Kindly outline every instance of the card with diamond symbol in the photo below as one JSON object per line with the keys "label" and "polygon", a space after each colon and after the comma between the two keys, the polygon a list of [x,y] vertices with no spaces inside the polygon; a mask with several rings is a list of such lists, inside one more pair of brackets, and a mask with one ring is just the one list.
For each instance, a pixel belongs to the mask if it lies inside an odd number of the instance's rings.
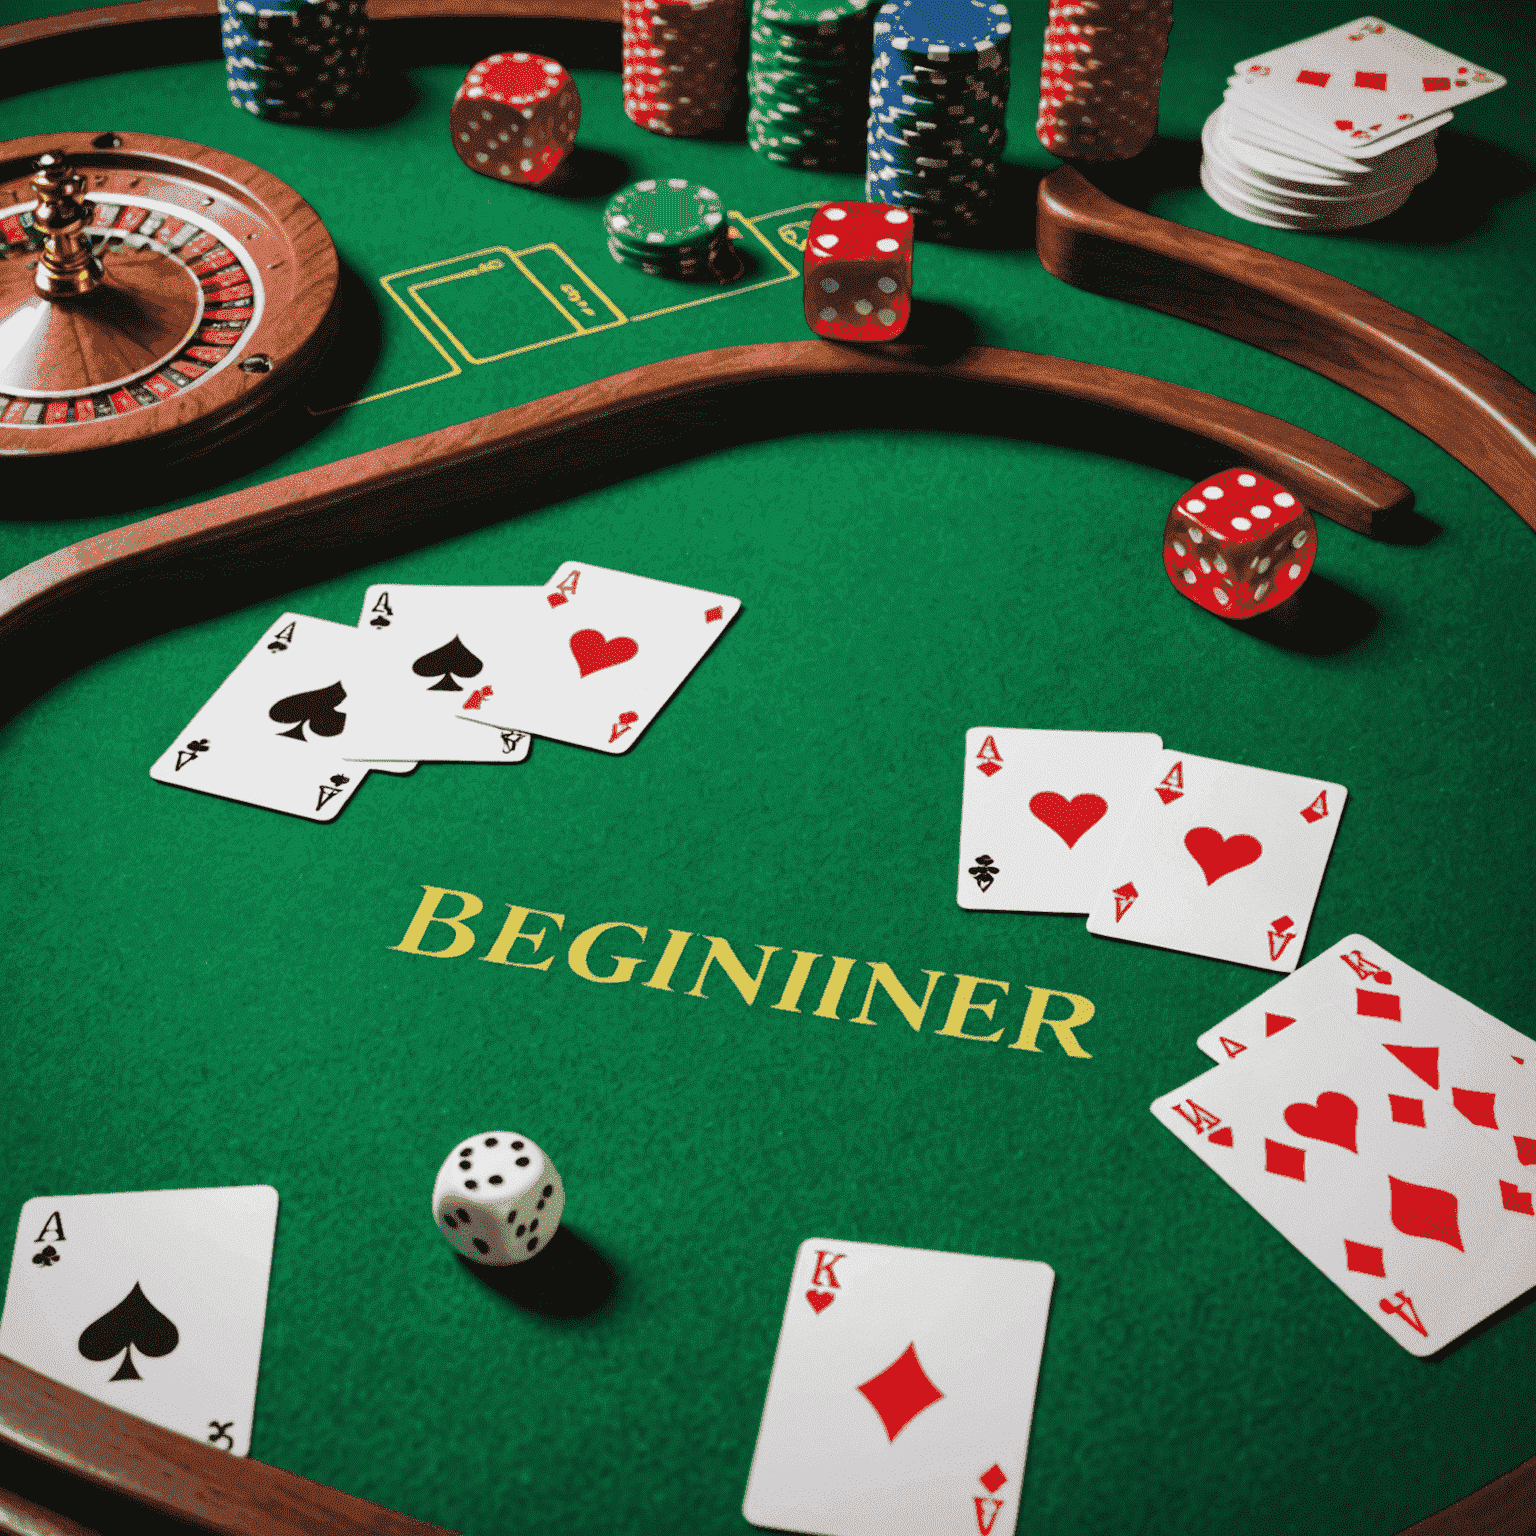
{"label": "card with diamond symbol", "polygon": [[1045,1263],[810,1237],[797,1252],[743,1507],[749,1523],[814,1536],[1013,1536],[1055,1271]]}

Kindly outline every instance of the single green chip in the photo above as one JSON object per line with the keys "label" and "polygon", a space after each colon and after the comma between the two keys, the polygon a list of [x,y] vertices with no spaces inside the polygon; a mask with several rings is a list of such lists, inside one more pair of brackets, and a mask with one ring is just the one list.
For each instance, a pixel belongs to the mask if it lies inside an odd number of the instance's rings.
{"label": "single green chip", "polygon": [[605,232],[628,248],[677,252],[707,238],[724,221],[724,210],[719,196],[709,189],[680,177],[642,180],[614,195],[604,211]]}

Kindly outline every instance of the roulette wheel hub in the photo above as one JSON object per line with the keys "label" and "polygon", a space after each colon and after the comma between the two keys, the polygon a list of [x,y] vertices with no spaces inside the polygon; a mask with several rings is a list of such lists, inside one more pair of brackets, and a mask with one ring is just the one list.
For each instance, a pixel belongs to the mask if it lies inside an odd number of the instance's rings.
{"label": "roulette wheel hub", "polygon": [[65,453],[114,462],[148,456],[160,464],[195,455],[269,417],[317,364],[335,330],[338,266],[334,247],[319,217],[295,191],[258,167],[206,146],[151,135],[79,132],[0,144],[0,456],[43,464]]}
{"label": "roulette wheel hub", "polygon": [[103,261],[80,234],[93,206],[83,198],[84,182],[62,156],[45,154],[37,161],[35,226],[46,231],[43,247],[33,259],[0,265],[0,391],[17,397],[66,398],[119,389],[169,363],[192,338],[204,308],[199,283],[183,264],[153,249],[117,248]]}

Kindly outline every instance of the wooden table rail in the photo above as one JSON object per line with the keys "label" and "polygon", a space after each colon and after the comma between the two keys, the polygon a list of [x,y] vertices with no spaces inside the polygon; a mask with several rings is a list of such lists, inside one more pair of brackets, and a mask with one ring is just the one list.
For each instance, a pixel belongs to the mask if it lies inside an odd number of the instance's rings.
{"label": "wooden table rail", "polygon": [[1432,440],[1490,486],[1527,524],[1536,529],[1536,394],[1458,340],[1373,294],[1301,263],[1125,207],[1094,186],[1075,168],[1063,165],[1044,178],[1039,187],[1036,243],[1042,266],[1067,283],[1162,311],[1259,346],[1333,380],[1379,405]]}

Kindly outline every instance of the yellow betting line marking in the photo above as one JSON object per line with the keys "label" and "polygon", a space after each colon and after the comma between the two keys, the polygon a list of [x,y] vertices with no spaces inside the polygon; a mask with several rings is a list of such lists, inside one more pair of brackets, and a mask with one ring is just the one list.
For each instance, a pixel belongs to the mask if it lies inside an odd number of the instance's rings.
{"label": "yellow betting line marking", "polygon": [[[737,287],[629,316],[553,241],[515,252],[505,246],[494,246],[396,271],[381,278],[379,283],[448,366],[448,371],[331,407],[306,407],[310,415],[319,416],[382,400],[461,375],[465,371],[422,318],[423,313],[469,364],[483,365],[627,324],[677,312],[787,282],[799,276],[799,270],[758,226],[768,220],[821,207],[821,201],[810,201],[749,218],[736,210],[727,211],[733,225],[743,227],[784,271],[742,287]],[[570,332],[485,356],[475,356],[424,297],[424,290],[502,269],[498,257],[505,257],[572,327]],[[546,252],[556,255],[582,284],[605,305],[614,318],[593,326],[582,323],[521,258]],[[405,297],[393,286],[401,280],[443,268],[456,266],[460,270],[406,285]],[[780,236],[793,245],[782,230]]]}

